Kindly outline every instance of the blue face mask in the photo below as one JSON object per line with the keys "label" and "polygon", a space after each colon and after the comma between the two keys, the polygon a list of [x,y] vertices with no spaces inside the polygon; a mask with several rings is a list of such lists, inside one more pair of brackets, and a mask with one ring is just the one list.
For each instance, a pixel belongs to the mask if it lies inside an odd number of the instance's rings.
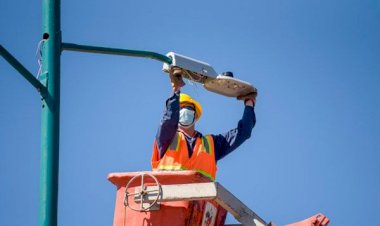
{"label": "blue face mask", "polygon": [[189,127],[194,124],[195,120],[195,112],[196,111],[185,108],[183,108],[180,110],[179,123],[180,125],[186,128],[187,127]]}

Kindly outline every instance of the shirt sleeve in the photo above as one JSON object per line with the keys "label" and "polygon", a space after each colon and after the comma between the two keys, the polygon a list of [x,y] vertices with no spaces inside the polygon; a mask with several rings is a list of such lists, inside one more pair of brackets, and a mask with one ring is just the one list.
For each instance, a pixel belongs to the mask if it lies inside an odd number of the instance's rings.
{"label": "shirt sleeve", "polygon": [[256,123],[256,118],[254,110],[254,107],[249,106],[245,106],[245,107],[242,119],[238,123],[237,127],[231,130],[226,133],[217,135],[212,135],[214,140],[215,152],[215,157],[216,161],[220,160],[229,154],[242,144],[246,139],[250,138],[252,130]]}
{"label": "shirt sleeve", "polygon": [[177,91],[172,94],[172,96],[167,99],[166,104],[166,108],[165,110],[159,126],[156,135],[156,142],[159,152],[160,158],[162,158],[173,139],[178,128],[179,116],[179,95],[180,93],[181,92]]}

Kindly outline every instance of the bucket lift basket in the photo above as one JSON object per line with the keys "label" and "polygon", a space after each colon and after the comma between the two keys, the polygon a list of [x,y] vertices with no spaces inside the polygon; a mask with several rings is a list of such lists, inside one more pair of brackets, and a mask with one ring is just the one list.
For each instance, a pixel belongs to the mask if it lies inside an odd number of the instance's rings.
{"label": "bucket lift basket", "polygon": [[[224,225],[227,211],[235,217],[242,225],[253,226],[270,226],[275,224],[266,222],[218,182],[213,182],[199,173],[192,171],[154,171],[152,172],[114,173],[109,174],[108,178],[117,188],[117,194],[115,207],[114,226],[127,226],[148,225],[157,226],[162,225],[181,226],[185,225],[220,226]],[[321,214],[318,214],[310,218],[300,222],[287,225],[290,226],[327,226],[330,220]]]}

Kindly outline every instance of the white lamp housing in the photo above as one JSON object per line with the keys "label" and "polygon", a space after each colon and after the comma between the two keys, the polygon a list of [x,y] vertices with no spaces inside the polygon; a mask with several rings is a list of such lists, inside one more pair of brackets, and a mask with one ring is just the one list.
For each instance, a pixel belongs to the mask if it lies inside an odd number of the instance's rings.
{"label": "white lamp housing", "polygon": [[226,96],[232,97],[236,97],[247,94],[253,92],[257,92],[257,89],[253,87],[250,83],[228,76],[220,75],[214,70],[212,66],[204,62],[172,52],[165,54],[173,60],[171,64],[164,63],[163,67],[163,71],[169,73],[172,66],[181,68],[183,72],[182,77],[189,80],[203,84],[206,89],[213,92]]}

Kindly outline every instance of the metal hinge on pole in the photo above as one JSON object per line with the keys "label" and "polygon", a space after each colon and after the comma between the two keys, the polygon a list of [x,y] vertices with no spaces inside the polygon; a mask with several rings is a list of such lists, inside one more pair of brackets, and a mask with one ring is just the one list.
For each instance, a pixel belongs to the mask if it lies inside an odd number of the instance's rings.
{"label": "metal hinge on pole", "polygon": [[47,87],[48,81],[48,72],[45,72],[39,75],[39,80],[43,86]]}

